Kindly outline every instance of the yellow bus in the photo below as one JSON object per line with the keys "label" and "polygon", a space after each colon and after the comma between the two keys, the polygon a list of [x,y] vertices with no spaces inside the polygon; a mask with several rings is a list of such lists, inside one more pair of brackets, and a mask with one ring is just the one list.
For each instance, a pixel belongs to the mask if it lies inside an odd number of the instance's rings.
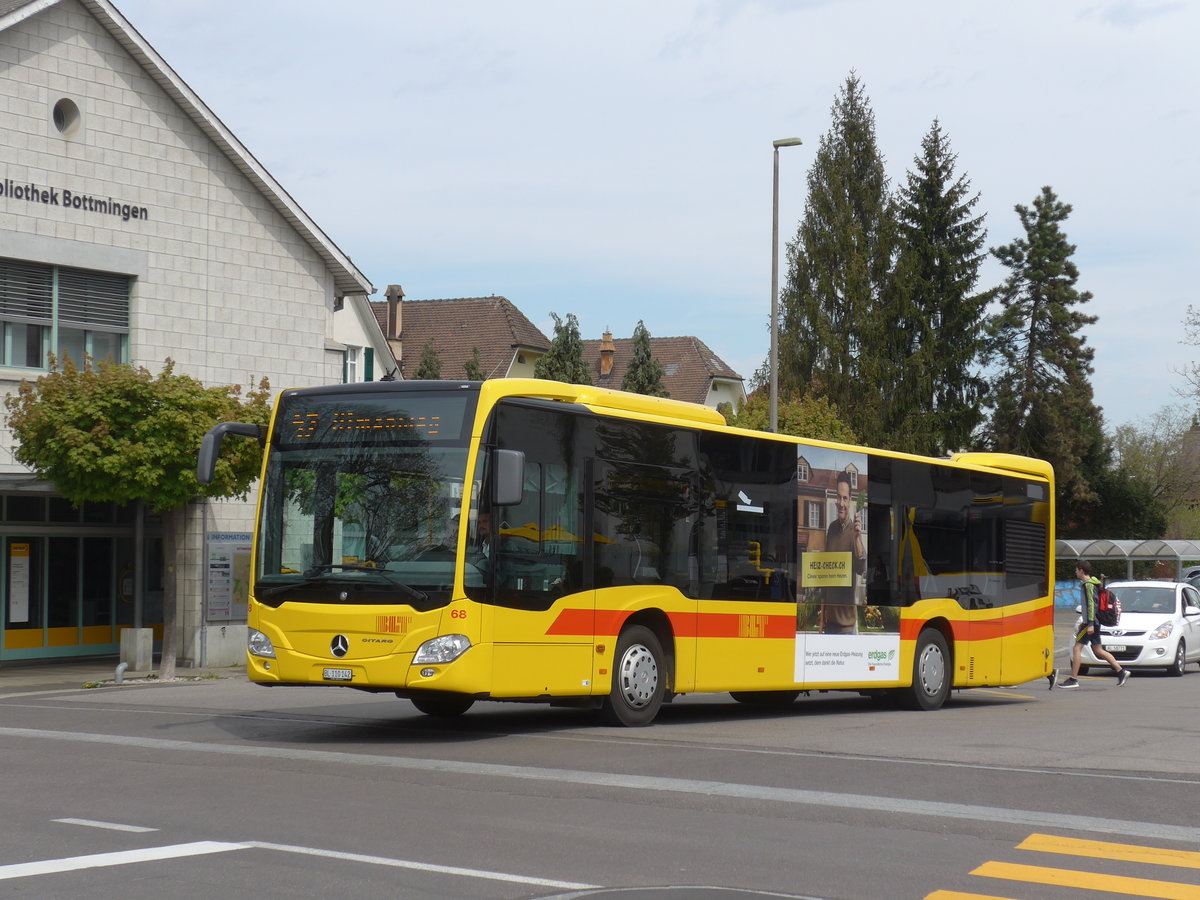
{"label": "yellow bus", "polygon": [[922,709],[939,709],[953,688],[1020,684],[1053,673],[1053,472],[1046,462],[1003,454],[964,454],[936,459],[732,428],[710,407],[599,388],[527,378],[479,382],[405,381],[287,390],[278,396],[270,428],[234,423],[219,424],[204,440],[197,469],[201,482],[210,479],[226,434],[257,436],[266,446],[255,533],[248,625],[248,677],[263,685],[334,685],[404,697],[428,715],[459,715],[480,699],[596,707],[612,724],[644,726],[677,694],[726,691],[743,703],[790,703],[803,691],[852,691]]}

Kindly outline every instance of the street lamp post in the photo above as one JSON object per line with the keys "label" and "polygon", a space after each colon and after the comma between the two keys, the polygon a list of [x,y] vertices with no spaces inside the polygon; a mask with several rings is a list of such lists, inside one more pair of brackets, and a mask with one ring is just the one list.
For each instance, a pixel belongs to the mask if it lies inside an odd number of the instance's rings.
{"label": "street lamp post", "polygon": [[771,308],[770,339],[770,357],[769,361],[770,375],[770,432],[778,432],[778,264],[779,168],[779,147],[800,146],[803,142],[798,138],[786,138],[773,141],[773,192],[772,239]]}

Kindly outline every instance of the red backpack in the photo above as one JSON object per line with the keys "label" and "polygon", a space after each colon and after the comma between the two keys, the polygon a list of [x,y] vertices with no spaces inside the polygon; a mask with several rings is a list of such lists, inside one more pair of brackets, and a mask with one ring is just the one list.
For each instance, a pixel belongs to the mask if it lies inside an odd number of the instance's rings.
{"label": "red backpack", "polygon": [[1096,601],[1096,619],[1099,625],[1107,627],[1114,627],[1118,624],[1121,613],[1121,602],[1102,582],[1097,586]]}

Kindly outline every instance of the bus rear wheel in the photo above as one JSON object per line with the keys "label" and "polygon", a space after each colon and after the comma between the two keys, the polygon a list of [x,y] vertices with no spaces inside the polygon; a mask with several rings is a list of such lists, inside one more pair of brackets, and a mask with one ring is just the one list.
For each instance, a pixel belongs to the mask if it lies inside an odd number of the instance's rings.
{"label": "bus rear wheel", "polygon": [[439,717],[454,717],[464,714],[474,703],[474,698],[468,695],[448,694],[433,694],[411,697],[411,702],[421,712],[427,715]]}
{"label": "bus rear wheel", "polygon": [[611,690],[602,707],[603,718],[611,724],[632,727],[648,726],[657,716],[665,697],[666,673],[663,649],[657,637],[648,627],[633,625],[621,631],[616,646]]}
{"label": "bus rear wheel", "polygon": [[920,632],[914,652],[911,688],[905,698],[908,708],[922,710],[935,710],[941,708],[950,693],[952,671],[947,643],[941,632],[934,628],[926,628]]}

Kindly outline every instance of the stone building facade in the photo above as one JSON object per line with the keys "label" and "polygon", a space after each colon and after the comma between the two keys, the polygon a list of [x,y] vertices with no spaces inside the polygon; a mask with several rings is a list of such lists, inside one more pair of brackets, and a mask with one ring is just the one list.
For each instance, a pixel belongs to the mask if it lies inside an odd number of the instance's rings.
{"label": "stone building facade", "polygon": [[[49,355],[116,359],[158,371],[169,357],[182,372],[209,384],[250,384],[267,376],[273,389],[371,379],[384,374],[391,353],[368,303],[370,282],[120,13],[106,0],[0,1],[0,395],[46,371]],[[163,567],[176,567],[180,577],[178,636],[180,665],[233,665],[243,658],[244,606],[212,601],[210,553],[236,552],[237,536],[251,531],[253,502],[196,503],[188,512],[188,530],[176,559],[162,559],[153,521],[132,510],[95,505],[76,510],[14,460],[12,435],[3,428],[0,441],[0,665],[9,660],[115,652],[123,626],[162,626],[157,598]]]}

